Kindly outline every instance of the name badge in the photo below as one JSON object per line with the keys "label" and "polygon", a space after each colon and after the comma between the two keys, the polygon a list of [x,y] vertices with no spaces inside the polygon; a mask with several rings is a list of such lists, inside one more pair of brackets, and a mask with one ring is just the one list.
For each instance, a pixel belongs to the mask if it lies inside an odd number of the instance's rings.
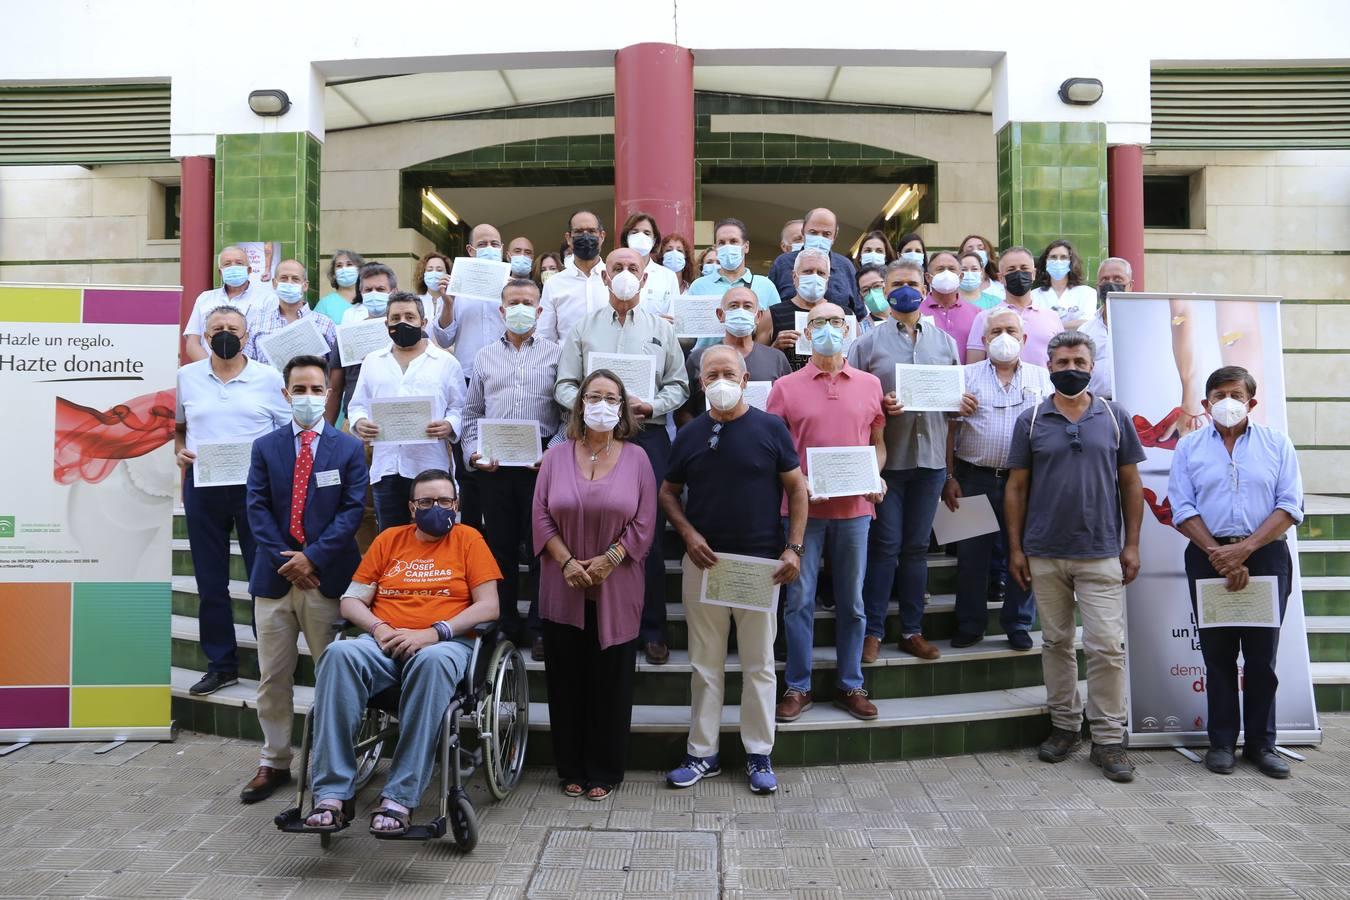
{"label": "name badge", "polygon": [[327,470],[329,471],[317,472],[315,476],[317,485],[319,488],[341,485],[340,470]]}

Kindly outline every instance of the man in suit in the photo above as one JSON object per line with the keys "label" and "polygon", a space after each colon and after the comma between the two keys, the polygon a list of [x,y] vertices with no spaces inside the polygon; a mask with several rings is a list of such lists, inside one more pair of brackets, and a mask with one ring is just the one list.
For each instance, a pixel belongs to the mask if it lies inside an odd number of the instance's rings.
{"label": "man in suit", "polygon": [[298,656],[297,637],[303,633],[315,663],[335,635],[340,619],[339,602],[361,559],[355,536],[361,523],[369,477],[362,441],[325,424],[323,415],[328,395],[326,360],[313,356],[298,356],[286,364],[284,394],[292,409],[292,423],[255,440],[247,488],[247,518],[257,540],[257,551],[250,574],[260,671],[257,712],[264,739],[259,768],[239,795],[245,804],[264,800],[290,779],[294,671]]}

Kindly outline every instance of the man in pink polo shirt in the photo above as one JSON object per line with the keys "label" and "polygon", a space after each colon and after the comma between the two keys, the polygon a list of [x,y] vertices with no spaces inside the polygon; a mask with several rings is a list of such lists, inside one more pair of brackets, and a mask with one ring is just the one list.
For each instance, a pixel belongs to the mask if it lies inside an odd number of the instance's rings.
{"label": "man in pink polo shirt", "polygon": [[[812,706],[811,685],[813,633],[816,588],[826,542],[830,543],[836,618],[836,644],[839,685],[834,704],[859,719],[876,719],[877,710],[862,687],[861,653],[866,623],[862,594],[869,526],[885,489],[883,481],[881,492],[822,500],[812,497],[803,545],[795,548],[801,560],[800,578],[785,588],[784,621],[788,656],[786,666],[787,689],[775,712],[777,721],[793,721]],[[842,307],[823,301],[810,309],[806,333],[812,344],[811,360],[800,370],[775,381],[765,408],[785,421],[809,480],[808,448],[872,446],[879,471],[886,460],[881,382],[873,375],[848,365],[842,351],[849,326]],[[787,517],[786,500],[781,511]]]}
{"label": "man in pink polo shirt", "polygon": [[953,338],[964,363],[972,327],[981,310],[972,304],[961,299],[960,292],[960,263],[957,255],[949,251],[940,251],[932,254],[928,262],[929,285],[931,289],[921,306],[921,315],[932,318],[940,329]]}
{"label": "man in pink polo shirt", "polygon": [[980,312],[973,322],[966,344],[966,363],[971,364],[984,360],[986,356],[983,340],[986,319],[995,309],[1011,309],[1022,318],[1026,342],[1021,355],[1022,361],[1045,368],[1048,362],[1047,346],[1051,338],[1064,329],[1057,313],[1053,310],[1034,304],[1031,294],[1035,276],[1034,255],[1023,246],[1014,246],[1002,252],[999,264],[1006,291],[1006,298],[1003,304]]}

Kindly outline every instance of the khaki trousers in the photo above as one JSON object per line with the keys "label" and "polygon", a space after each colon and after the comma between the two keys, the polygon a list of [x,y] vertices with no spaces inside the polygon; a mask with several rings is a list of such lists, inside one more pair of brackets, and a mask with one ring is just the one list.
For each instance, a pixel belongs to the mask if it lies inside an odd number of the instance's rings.
{"label": "khaki trousers", "polygon": [[1123,742],[1127,715],[1123,612],[1125,591],[1118,557],[1089,559],[1029,557],[1029,567],[1043,634],[1043,673],[1052,723],[1055,727],[1076,732],[1081,731],[1084,709],[1079,690],[1075,646],[1075,605],[1081,614],[1087,671],[1087,714],[1093,743],[1110,744]]}
{"label": "khaki trousers", "polygon": [[338,601],[324,597],[317,589],[303,590],[293,586],[282,598],[255,597],[254,607],[260,674],[257,708],[259,724],[265,738],[259,764],[279,769],[288,768],[292,759],[293,687],[298,654],[297,637],[303,633],[316,665],[321,654],[334,639],[340,619]]}

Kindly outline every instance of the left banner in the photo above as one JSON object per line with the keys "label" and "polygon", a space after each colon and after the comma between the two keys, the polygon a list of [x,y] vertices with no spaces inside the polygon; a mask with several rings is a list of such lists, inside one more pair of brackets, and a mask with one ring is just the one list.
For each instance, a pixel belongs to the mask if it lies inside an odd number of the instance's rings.
{"label": "left banner", "polygon": [[0,285],[0,392],[9,428],[0,458],[4,473],[0,494],[0,741],[171,739],[170,698],[171,545],[176,476],[173,447],[180,288],[43,285]]}

